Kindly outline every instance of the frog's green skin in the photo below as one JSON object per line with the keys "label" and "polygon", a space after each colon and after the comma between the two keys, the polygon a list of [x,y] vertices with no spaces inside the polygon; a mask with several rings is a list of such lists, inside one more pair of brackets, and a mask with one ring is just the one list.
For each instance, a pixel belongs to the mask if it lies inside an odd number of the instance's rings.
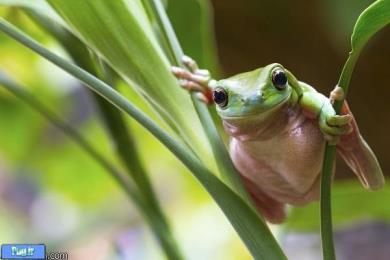
{"label": "frog's green skin", "polygon": [[[222,87],[228,92],[229,96],[228,103],[226,107],[221,108],[217,106],[217,110],[222,119],[229,121],[233,119],[246,118],[249,122],[253,116],[259,116],[273,118],[267,114],[288,102],[291,108],[298,104],[307,112],[309,117],[315,117],[320,116],[319,124],[324,133],[331,135],[340,135],[346,132],[349,128],[330,127],[326,122],[326,118],[332,117],[332,120],[337,121],[336,123],[347,123],[348,119],[336,116],[331,103],[326,97],[319,93],[313,88],[307,84],[300,82],[288,71],[283,68],[282,65],[275,63],[253,71],[240,74],[227,79],[211,82],[210,88]],[[272,72],[280,68],[287,73],[288,79],[288,86],[283,90],[279,90],[272,84]]]}
{"label": "frog's green skin", "polygon": [[[347,163],[357,175],[365,187],[371,189],[378,189],[383,185],[384,181],[381,169],[374,154],[359,133],[355,120],[346,105],[342,116],[336,115],[329,99],[307,84],[299,81],[280,64],[271,64],[265,67],[218,81],[210,80],[207,85],[210,90],[223,89],[228,95],[228,100],[225,106],[217,106],[217,111],[223,122],[225,130],[231,137],[230,142],[230,154],[234,164],[242,176],[260,211],[268,221],[276,223],[284,221],[285,215],[285,204],[300,206],[319,198],[319,181],[326,139],[336,143],[340,138],[337,149]],[[289,79],[284,89],[280,90],[273,85],[272,77],[274,70],[283,70]]]}

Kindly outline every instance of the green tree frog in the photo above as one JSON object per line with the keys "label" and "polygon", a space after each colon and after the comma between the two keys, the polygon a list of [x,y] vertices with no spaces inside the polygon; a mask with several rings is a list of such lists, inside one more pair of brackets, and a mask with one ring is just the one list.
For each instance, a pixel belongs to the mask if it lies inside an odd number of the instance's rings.
{"label": "green tree frog", "polygon": [[295,76],[281,65],[276,63],[222,80],[212,80],[207,70],[198,69],[197,63],[188,57],[184,57],[183,62],[187,69],[173,67],[172,72],[179,80],[180,85],[187,90],[196,92],[199,98],[209,104],[215,104],[218,114],[222,120],[225,131],[230,136],[229,151],[232,160],[260,213],[271,223],[281,223],[286,217],[286,205],[301,206],[319,199],[320,176],[326,140],[337,146],[337,151],[357,176],[365,188],[375,190],[383,186],[384,178],[379,164],[373,152],[360,134],[355,120],[346,103],[343,108],[341,115],[336,115],[332,105],[332,101],[343,99],[341,88],[337,87],[331,92],[330,98],[325,97],[308,84],[297,80]]}

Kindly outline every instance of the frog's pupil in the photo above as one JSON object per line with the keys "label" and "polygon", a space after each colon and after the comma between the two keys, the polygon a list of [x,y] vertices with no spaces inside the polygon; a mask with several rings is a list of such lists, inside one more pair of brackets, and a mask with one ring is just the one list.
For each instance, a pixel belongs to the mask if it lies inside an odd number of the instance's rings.
{"label": "frog's pupil", "polygon": [[288,81],[287,76],[284,71],[280,70],[276,70],[278,71],[275,71],[272,78],[273,82],[274,85],[279,89],[284,88],[286,86],[287,82]]}
{"label": "frog's pupil", "polygon": [[215,103],[221,107],[222,107],[226,106],[227,102],[228,96],[226,92],[223,88],[218,88],[213,91],[213,99]]}

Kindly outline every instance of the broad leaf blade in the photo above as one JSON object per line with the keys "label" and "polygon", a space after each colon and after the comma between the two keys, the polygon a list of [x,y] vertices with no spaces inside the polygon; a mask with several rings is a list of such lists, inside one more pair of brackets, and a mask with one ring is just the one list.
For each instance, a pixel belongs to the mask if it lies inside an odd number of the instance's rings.
{"label": "broad leaf blade", "polygon": [[358,51],[364,47],[364,46],[373,35],[385,26],[390,23],[390,0],[378,0],[366,9],[362,13],[359,17],[355,25],[351,40],[352,48],[353,51]]}
{"label": "broad leaf blade", "polygon": [[48,1],[69,25],[76,34],[92,49],[96,52],[132,86],[135,86],[140,93],[145,96],[155,109],[166,122],[184,138],[198,154],[207,156],[211,153],[204,148],[208,147],[204,134],[188,93],[178,87],[176,79],[171,75],[169,62],[158,44],[147,16],[139,0],[126,1],[122,0],[114,1],[97,0],[93,1],[65,0],[50,0]]}
{"label": "broad leaf blade", "polygon": [[[380,30],[388,24],[390,23],[390,0],[377,0],[362,12],[358,18],[353,31],[351,38],[351,51],[340,76],[338,84],[343,90],[346,95],[348,91],[349,84],[357,61],[362,50],[370,39],[372,37]],[[336,112],[339,113],[343,104],[343,100],[339,101],[336,101],[334,105]]]}

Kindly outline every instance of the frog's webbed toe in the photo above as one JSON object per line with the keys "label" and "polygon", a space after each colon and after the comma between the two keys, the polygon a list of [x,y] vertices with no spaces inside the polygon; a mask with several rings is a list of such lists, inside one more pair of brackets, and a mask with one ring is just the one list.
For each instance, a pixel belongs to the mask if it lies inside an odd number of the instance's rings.
{"label": "frog's webbed toe", "polygon": [[212,103],[211,92],[209,86],[209,82],[211,81],[211,77],[209,71],[203,69],[199,69],[197,63],[191,58],[185,55],[182,60],[183,64],[184,64],[185,68],[177,67],[172,67],[171,71],[174,75],[179,81],[179,85],[185,89],[192,92],[196,92],[197,98],[204,102],[209,104]]}

